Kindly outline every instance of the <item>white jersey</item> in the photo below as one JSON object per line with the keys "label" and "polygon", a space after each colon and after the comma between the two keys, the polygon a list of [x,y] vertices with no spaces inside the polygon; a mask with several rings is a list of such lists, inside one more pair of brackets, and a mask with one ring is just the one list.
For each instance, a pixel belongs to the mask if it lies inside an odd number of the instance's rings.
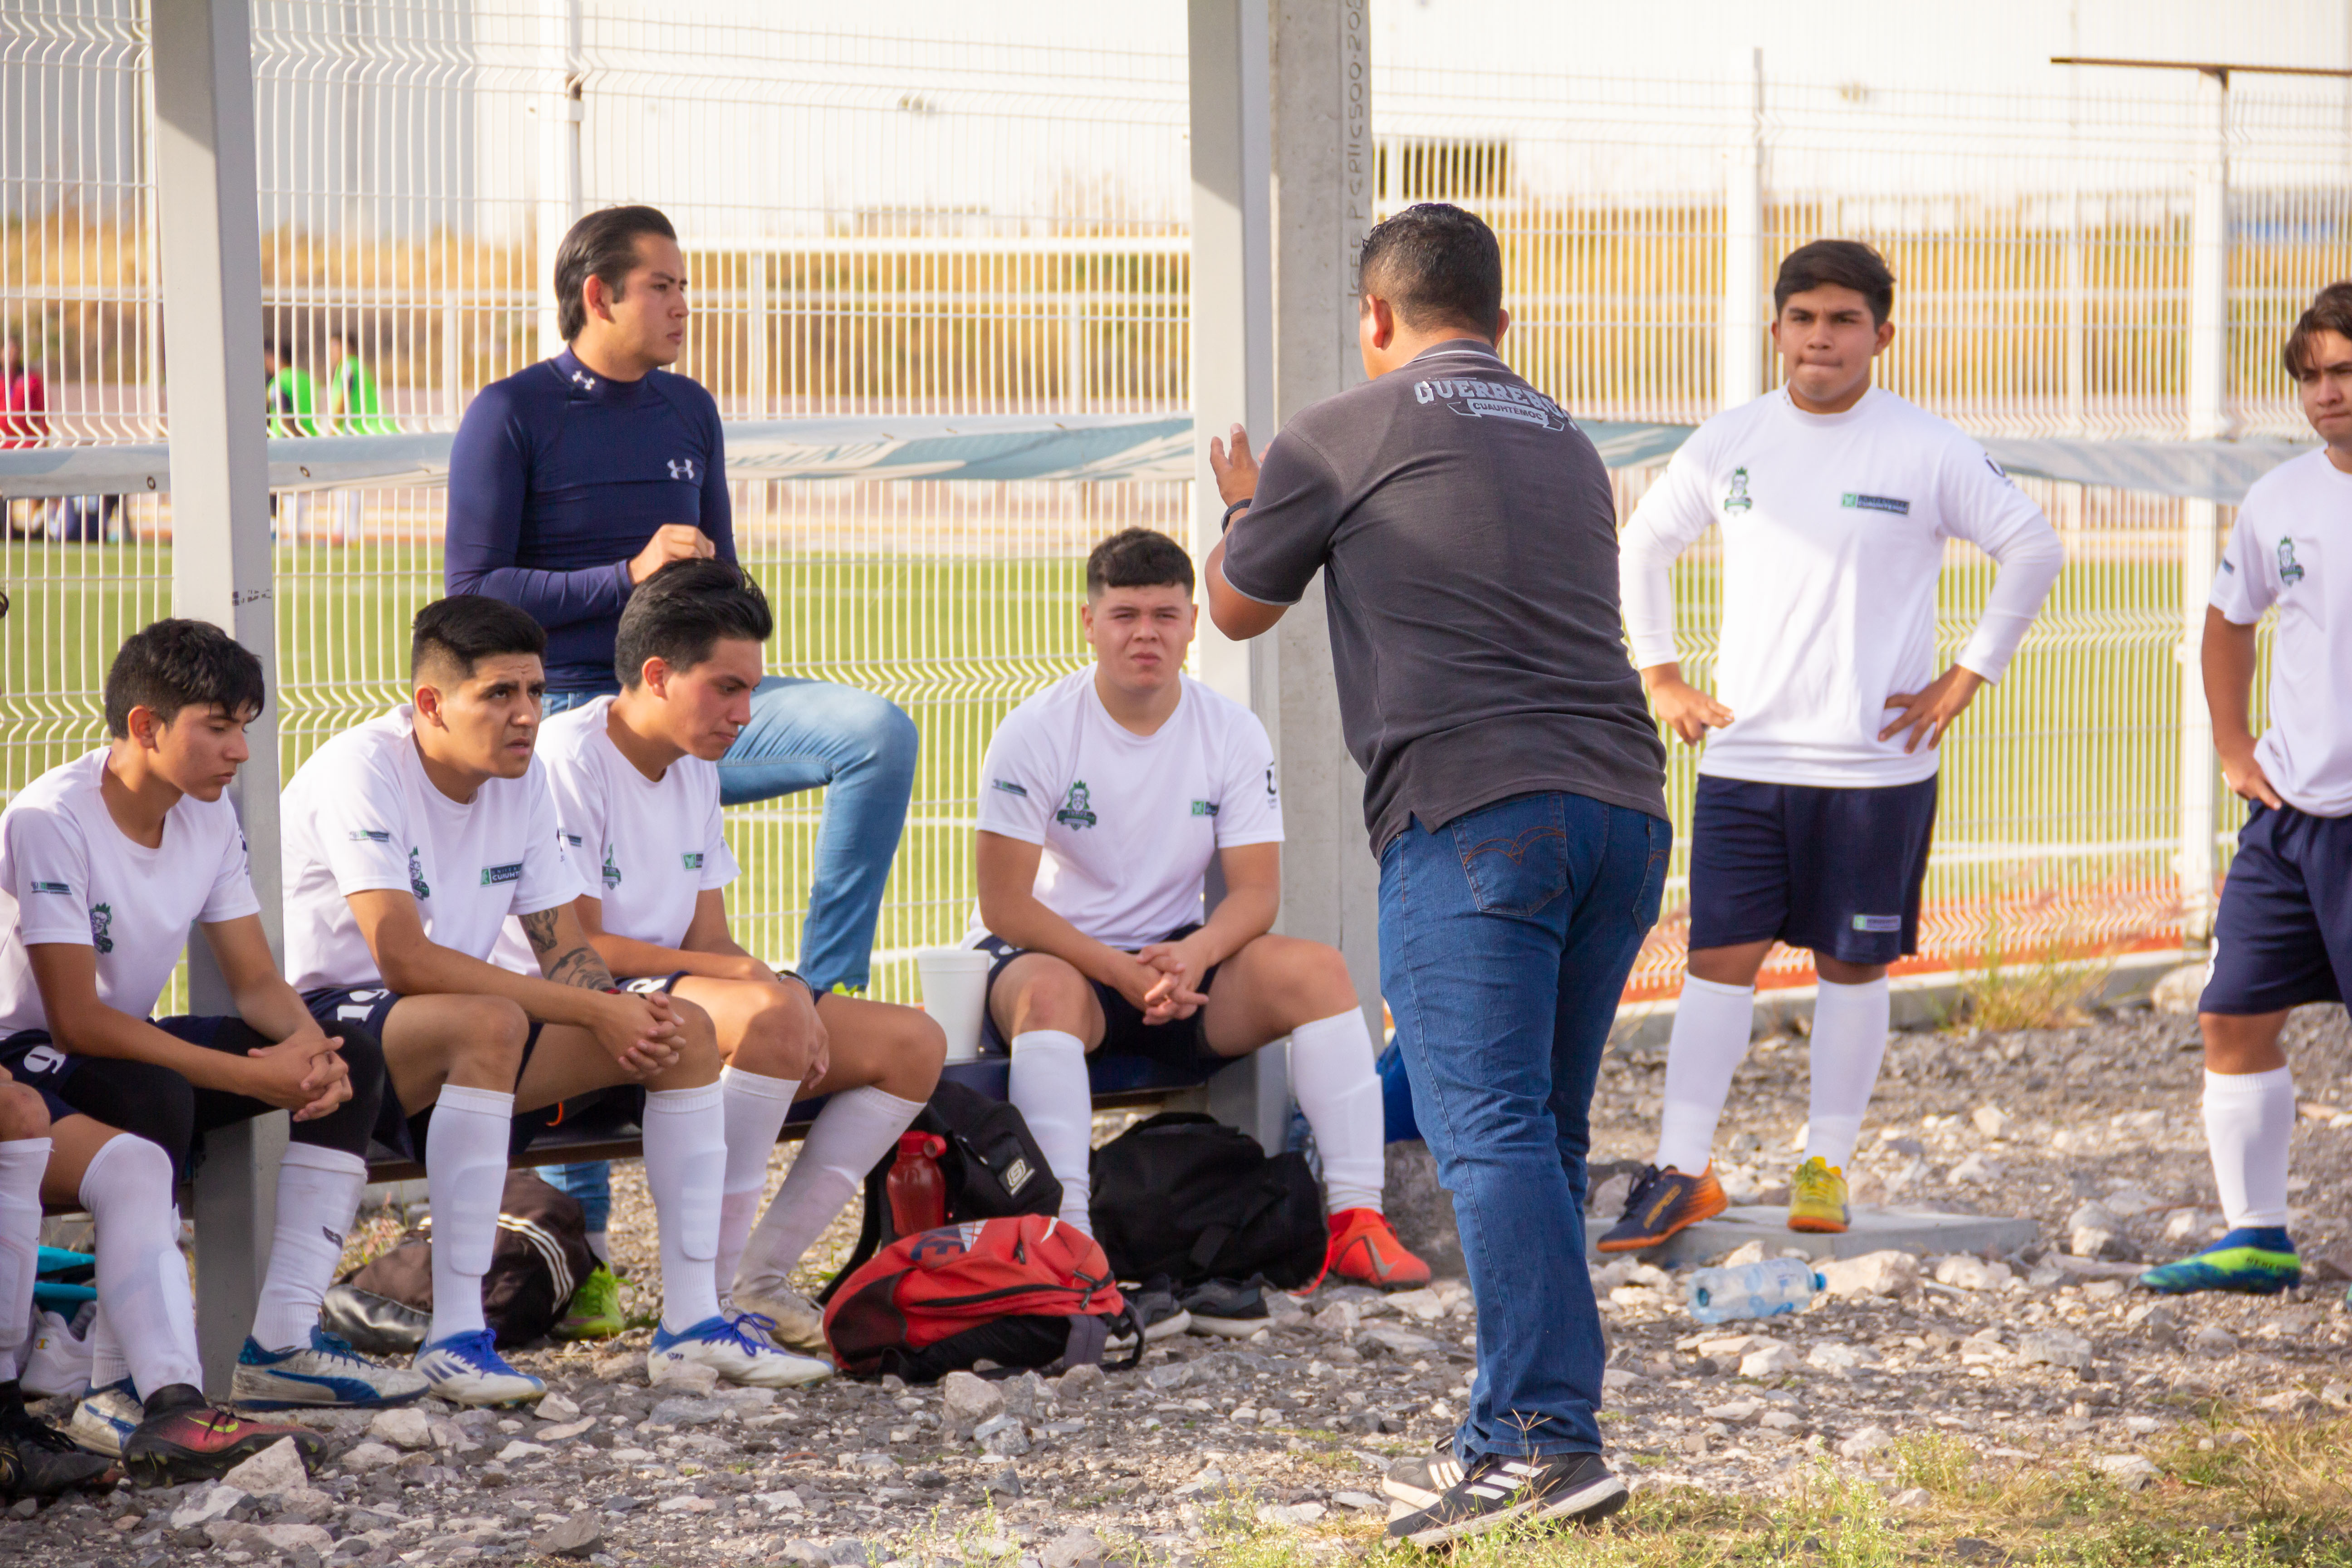
{"label": "white jersey", "polygon": [[123,835],[107,809],[100,788],[109,752],[102,748],[49,770],[20,792],[0,815],[0,1036],[49,1027],[26,952],[28,944],[69,943],[95,949],[98,997],[105,1005],[136,1017],[148,1016],[179,962],[192,922],[215,923],[255,914],[260,909],[249,879],[246,840],[227,796],[207,803],[184,795],[165,816],[162,844],[152,850]]}
{"label": "white jersey", "polygon": [[406,703],[326,742],[298,771],[281,800],[286,959],[297,990],[378,985],[382,977],[347,901],[348,895],[371,890],[404,890],[415,899],[425,933],[436,944],[488,962],[508,916],[533,913],[570,902],[583,890],[564,851],[546,771],[536,756],[522,778],[486,780],[469,804],[451,800],[426,777],[413,735],[413,710]]}
{"label": "white jersey", "polygon": [[2273,468],[2248,489],[2214,576],[2209,602],[2232,623],[2251,626],[2273,604],[2278,609],[2268,701],[2270,725],[2257,742],[2256,759],[2280,797],[2302,812],[2326,816],[2352,816],[2352,478],[2336,468],[2324,449],[2306,453]]}
{"label": "white jersey", "polygon": [[1621,596],[1635,665],[1643,669],[1677,659],[1669,565],[1713,523],[1722,528],[1721,623],[1713,692],[1736,719],[1706,737],[1701,774],[1784,784],[1874,788],[1918,782],[1937,771],[1937,749],[1905,753],[1906,736],[1881,742],[1889,694],[1917,691],[1937,678],[1937,589],[1948,539],[1968,539],[2000,562],[1997,581],[1958,662],[1991,681],[2003,672],[2063,562],[2063,545],[2038,509],[1968,436],[1892,393],[1874,386],[1847,412],[1819,416],[1798,410],[1784,389],[1708,419],[1675,455],[1667,472],[1642,500],[1621,542]]}
{"label": "white jersey", "polygon": [[668,948],[679,948],[690,925],[699,892],[725,887],[738,876],[738,865],[723,837],[717,765],[688,755],[670,763],[660,781],[648,780],[611,742],[606,725],[613,699],[605,695],[545,721],[536,750],[547,771],[568,853],[578,856],[580,875],[601,902],[603,929],[613,935]]}
{"label": "white jersey", "polygon": [[[980,779],[979,829],[1043,847],[1034,895],[1086,936],[1129,951],[1165,939],[1177,928],[1202,921],[1204,875],[1220,847],[1281,841],[1280,808],[1269,738],[1254,712],[1185,676],[1177,709],[1152,735],[1137,735],[1112,720],[1098,696],[1091,666],[1028,698],[1006,717],[992,740]],[[983,934],[975,909],[972,936]]]}

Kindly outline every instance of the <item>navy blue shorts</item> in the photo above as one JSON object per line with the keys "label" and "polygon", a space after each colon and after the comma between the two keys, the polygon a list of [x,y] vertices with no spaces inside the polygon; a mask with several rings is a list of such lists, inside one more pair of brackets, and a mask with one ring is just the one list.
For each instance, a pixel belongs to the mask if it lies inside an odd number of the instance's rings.
{"label": "navy blue shorts", "polygon": [[[0,1041],[0,1063],[16,1081],[28,1085],[40,1094],[53,1123],[68,1117],[85,1114],[60,1095],[67,1081],[84,1063],[107,1059],[78,1057],[55,1045],[51,1033],[38,1029],[19,1031]],[[185,1042],[209,1047],[224,1018],[210,1016],[183,1016],[150,1020],[157,1027]],[[172,1151],[176,1160],[181,1152]]]}
{"label": "navy blue shorts", "polygon": [[[342,1022],[357,1023],[383,1040],[389,1014],[403,997],[383,988],[320,988],[303,994],[303,1002],[323,1029]],[[422,1162],[433,1107],[407,1115],[388,1083],[375,1132],[376,1141],[402,1157]],[[509,1153],[518,1155],[561,1116],[560,1105],[514,1115]],[[518,1072],[518,1081],[535,1050],[542,1027],[541,1021],[531,1020]]]}
{"label": "navy blue shorts", "polygon": [[[1220,1056],[1206,1042],[1201,1010],[1188,1018],[1155,1026],[1145,1024],[1141,1010],[1114,987],[1090,980],[1106,1021],[1105,1036],[1097,1050],[1105,1055],[1142,1057],[1202,1082],[1234,1059]],[[995,955],[987,980],[990,995],[1003,968],[1024,952],[993,935],[983,938],[977,948]],[[983,1010],[982,1050],[988,1054],[1009,1055],[1010,1046],[995,1024],[992,1007]],[[1196,988],[1203,994],[1209,994],[1220,965],[1212,965]],[[1176,942],[1200,929],[1196,923],[1179,928],[1162,941]]]}
{"label": "navy blue shorts", "polygon": [[2352,993],[2352,817],[2326,817],[2255,804],[2239,837],[2237,853],[2230,864],[2217,912],[2212,952],[2200,1011],[2233,1016],[2270,1014],[2309,1003],[2340,1002]]}
{"label": "navy blue shorts", "polygon": [[1936,813],[1937,779],[1871,789],[1765,784],[1702,775],[1697,781],[1689,874],[1691,924],[1687,946],[1701,951],[1772,940],[1855,965],[1885,965],[1916,951],[1921,897]]}

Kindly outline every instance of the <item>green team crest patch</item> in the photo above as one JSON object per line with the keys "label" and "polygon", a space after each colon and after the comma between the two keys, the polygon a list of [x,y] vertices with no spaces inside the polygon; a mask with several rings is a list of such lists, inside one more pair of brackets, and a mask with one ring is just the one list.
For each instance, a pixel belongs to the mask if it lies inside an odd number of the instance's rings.
{"label": "green team crest patch", "polygon": [[431,896],[431,889],[422,872],[420,853],[417,847],[412,846],[408,858],[408,868],[413,896],[420,900],[428,900]]}
{"label": "green team crest patch", "polygon": [[114,947],[110,935],[111,904],[101,902],[91,907],[89,918],[93,946],[100,954],[110,953]]}
{"label": "green team crest patch", "polygon": [[608,889],[620,884],[623,879],[623,875],[615,861],[613,846],[607,845],[601,871],[602,883]]}
{"label": "green team crest patch", "polygon": [[1055,814],[1055,820],[1076,829],[1096,826],[1098,819],[1091,808],[1088,787],[1084,781],[1076,781],[1070,787],[1062,805]]}
{"label": "green team crest patch", "polygon": [[2305,576],[2305,569],[2296,560],[2292,538],[2282,538],[2278,543],[2276,552],[2280,576],[2284,584],[2290,586],[2301,581]]}
{"label": "green team crest patch", "polygon": [[1722,507],[1725,511],[1744,512],[1752,508],[1752,500],[1748,492],[1748,473],[1744,466],[1734,469]]}

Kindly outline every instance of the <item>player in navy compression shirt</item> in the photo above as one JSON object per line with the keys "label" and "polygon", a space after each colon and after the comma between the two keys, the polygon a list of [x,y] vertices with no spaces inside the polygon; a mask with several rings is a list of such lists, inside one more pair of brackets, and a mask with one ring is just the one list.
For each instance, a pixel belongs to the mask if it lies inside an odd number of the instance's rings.
{"label": "player in navy compression shirt", "polygon": [[[656,210],[637,205],[594,212],[574,225],[557,251],[554,272],[563,352],[484,389],[467,411],[453,449],[445,572],[448,592],[482,594],[520,606],[548,629],[549,714],[618,689],[613,649],[620,613],[635,587],[672,559],[736,555],[719,409],[709,392],[691,379],[665,370],[681,353],[688,316],[685,266],[671,224]],[[885,698],[832,683],[772,675],[755,690],[751,721],[719,765],[723,801],[731,805],[824,786],[828,789],[796,970],[820,991],[866,987],[879,903],[910,798],[919,740],[911,720]],[[593,1243],[601,1243],[610,1197],[602,1165],[557,1168],[549,1173],[583,1201]],[[620,1331],[618,1321],[575,1323],[574,1332]]]}

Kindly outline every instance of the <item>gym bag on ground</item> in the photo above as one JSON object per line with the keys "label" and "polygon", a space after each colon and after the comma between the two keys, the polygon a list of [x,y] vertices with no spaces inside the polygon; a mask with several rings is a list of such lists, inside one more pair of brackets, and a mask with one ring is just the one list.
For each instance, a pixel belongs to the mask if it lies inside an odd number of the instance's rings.
{"label": "gym bag on ground", "polygon": [[[1133,1331],[1131,1319],[1098,1245],[1050,1215],[1024,1215],[961,1223],[898,1239],[840,1281],[824,1313],[825,1333],[841,1370],[856,1375],[897,1374],[910,1383],[927,1383],[985,1359],[1003,1367],[1059,1371],[1079,1363],[1100,1364],[1112,1331]],[[1139,1357],[1143,1341],[1137,1332],[1128,1366]]]}
{"label": "gym bag on ground", "polygon": [[[938,1163],[945,1191],[945,1217],[951,1223],[1025,1215],[1057,1215],[1063,1192],[1017,1108],[960,1084],[942,1080],[907,1131],[941,1136],[948,1148]],[[846,1279],[898,1237],[892,1224],[886,1181],[897,1156],[895,1145],[868,1173],[865,1187],[863,1224],[858,1242],[817,1301],[826,1304]]]}
{"label": "gym bag on ground", "polygon": [[1247,1279],[1259,1275],[1276,1288],[1293,1290],[1312,1281],[1321,1269],[1328,1237],[1320,1189],[1303,1154],[1291,1151],[1269,1158],[1253,1137],[1197,1112],[1163,1112],[1142,1121],[1092,1153],[1090,1216],[1116,1278],[1137,1280],[1162,1274],[1182,1287],[1213,1279]]}
{"label": "gym bag on ground", "polygon": [[[545,1336],[560,1319],[577,1286],[593,1268],[580,1202],[529,1171],[514,1171],[506,1177],[491,1260],[482,1283],[484,1317],[500,1346],[524,1344]],[[322,1327],[365,1352],[385,1356],[411,1352],[422,1346],[433,1309],[430,1216],[409,1230],[398,1245],[327,1290],[321,1310]]]}

